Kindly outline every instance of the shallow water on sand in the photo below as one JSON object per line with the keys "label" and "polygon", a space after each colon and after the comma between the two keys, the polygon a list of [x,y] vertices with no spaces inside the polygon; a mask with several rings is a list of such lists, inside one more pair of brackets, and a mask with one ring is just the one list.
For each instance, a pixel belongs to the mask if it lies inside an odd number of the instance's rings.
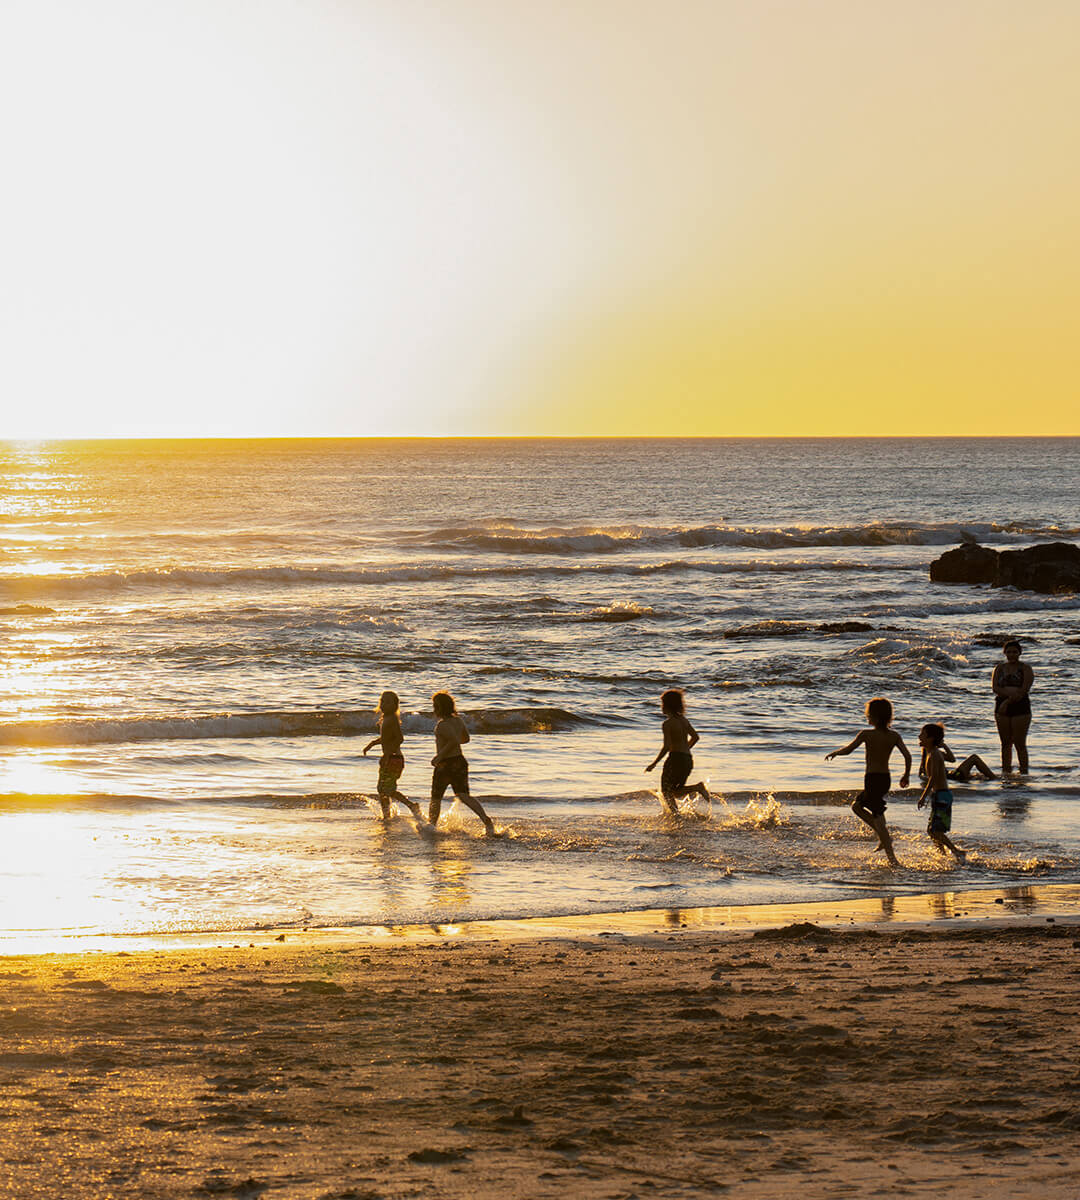
{"label": "shallow water on sand", "polygon": [[[0,928],[97,932],[439,920],[804,898],[944,887],[1080,880],[1072,684],[1080,667],[1080,599],[929,584],[928,562],[968,534],[999,548],[1078,536],[1079,441],[543,442],[332,442],[51,444],[0,449]],[[997,762],[988,679],[1003,635],[1021,636],[1036,673],[1031,777],[958,789],[953,832],[974,854],[960,869],[930,851],[913,795],[890,800],[904,871],[888,873],[844,803],[862,779],[855,757],[826,764],[822,756],[857,730],[866,698],[888,694],[910,746],[922,721],[945,718],[952,747]],[[373,790],[376,765],[358,754],[373,729],[372,704],[387,686],[401,693],[406,733],[404,791],[424,800],[432,748],[427,699],[437,687],[453,690],[475,736],[469,750],[474,792],[485,799],[506,837],[487,844],[468,813],[434,838],[418,836],[405,819],[378,825],[360,793]],[[716,795],[711,811],[676,825],[660,817],[643,768],[660,744],[655,698],[671,684],[687,687],[691,718],[702,736],[695,771]]]}

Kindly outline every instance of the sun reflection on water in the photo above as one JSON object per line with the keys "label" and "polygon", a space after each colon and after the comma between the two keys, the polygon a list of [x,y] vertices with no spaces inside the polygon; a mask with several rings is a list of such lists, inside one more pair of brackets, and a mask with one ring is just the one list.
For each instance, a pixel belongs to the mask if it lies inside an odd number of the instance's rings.
{"label": "sun reflection on water", "polygon": [[114,885],[118,862],[123,852],[115,837],[90,832],[88,823],[66,814],[32,812],[0,813],[0,945],[7,954],[34,945],[43,929],[69,936],[107,930],[120,933],[154,926],[152,908]]}
{"label": "sun reflection on water", "polygon": [[15,794],[27,796],[53,796],[71,794],[71,778],[65,770],[29,751],[6,759],[0,758],[0,794]]}

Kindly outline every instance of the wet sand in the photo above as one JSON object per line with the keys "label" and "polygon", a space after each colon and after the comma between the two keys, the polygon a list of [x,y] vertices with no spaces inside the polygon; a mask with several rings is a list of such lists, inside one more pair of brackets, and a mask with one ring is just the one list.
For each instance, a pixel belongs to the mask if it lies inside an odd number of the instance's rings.
{"label": "wet sand", "polygon": [[800,923],[776,929],[596,932],[522,938],[447,937],[347,945],[287,937],[282,943],[0,958],[0,1197],[28,1197],[474,1197],[835,1196],[1075,1197],[1080,1186],[1080,924],[1073,915],[1001,924],[829,928]]}

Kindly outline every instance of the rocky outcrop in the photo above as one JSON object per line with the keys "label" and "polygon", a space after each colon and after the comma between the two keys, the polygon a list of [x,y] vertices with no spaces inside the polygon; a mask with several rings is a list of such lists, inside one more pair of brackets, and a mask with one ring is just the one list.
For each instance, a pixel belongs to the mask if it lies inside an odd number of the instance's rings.
{"label": "rocky outcrop", "polygon": [[989,584],[995,587],[1010,587],[1047,594],[1080,592],[1080,546],[1061,541],[1033,546],[1020,550],[995,551],[969,542],[945,553],[930,565],[931,581],[953,584]]}
{"label": "rocky outcrop", "polygon": [[997,576],[999,556],[997,552],[974,543],[965,543],[955,549],[948,551],[930,565],[930,577],[933,582],[975,584],[994,584]]}
{"label": "rocky outcrop", "polygon": [[1007,586],[1044,593],[1080,592],[1080,546],[1061,542],[1033,546],[1022,550],[1008,550],[1000,552],[996,586]]}

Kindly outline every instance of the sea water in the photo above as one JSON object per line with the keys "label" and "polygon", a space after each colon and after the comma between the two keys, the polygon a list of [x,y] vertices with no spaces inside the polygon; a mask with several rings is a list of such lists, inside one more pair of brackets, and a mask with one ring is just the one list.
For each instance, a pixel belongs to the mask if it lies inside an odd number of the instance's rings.
{"label": "sea water", "polygon": [[[674,906],[738,904],[1080,880],[1080,770],[1076,762],[1075,682],[1080,668],[1080,598],[930,583],[929,562],[965,538],[1003,549],[1080,537],[1080,439],[862,440],[365,440],[47,443],[0,446],[0,944],[39,936],[443,922]],[[867,698],[891,697],[898,729],[915,752],[919,725],[941,719],[959,757],[975,751],[999,769],[990,680],[1004,636],[1019,636],[1034,671],[1031,775],[955,788],[954,839],[972,852],[962,868],[932,851],[913,792],[889,798],[902,870],[890,871],[846,805],[861,782],[862,756],[823,761],[860,728]],[[432,691],[450,689],[474,735],[467,749],[473,786],[505,836],[488,843],[472,814],[453,807],[433,837],[401,815],[384,826],[372,804],[378,759],[360,753],[375,731],[374,704],[387,687],[401,695],[407,764],[400,788],[424,803],[430,780]],[[688,714],[701,736],[694,773],[715,795],[681,821],[662,816],[646,765],[660,747],[659,693],[672,685],[687,689]]]}

